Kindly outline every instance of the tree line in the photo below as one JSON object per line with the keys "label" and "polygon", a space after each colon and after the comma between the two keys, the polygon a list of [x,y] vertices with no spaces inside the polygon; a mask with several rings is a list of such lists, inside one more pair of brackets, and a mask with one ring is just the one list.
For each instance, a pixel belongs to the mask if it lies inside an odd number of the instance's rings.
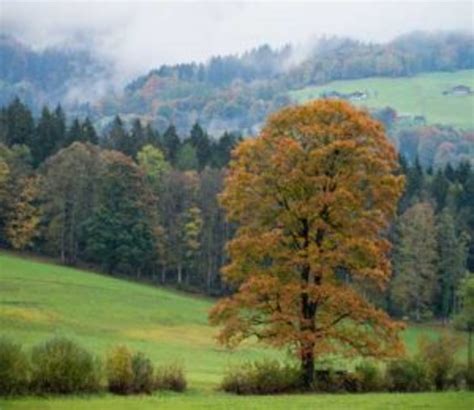
{"label": "tree line", "polygon": [[[2,247],[25,249],[59,258],[65,264],[91,264],[110,273],[181,286],[210,294],[219,294],[230,291],[221,281],[220,269],[227,261],[225,245],[233,237],[236,227],[228,222],[218,200],[231,151],[242,140],[238,135],[226,133],[218,139],[211,138],[197,122],[183,139],[171,124],[163,133],[135,119],[129,127],[119,116],[100,135],[88,119],[68,119],[59,105],[54,111],[44,107],[40,118],[34,118],[27,106],[17,99],[0,111],[0,243]],[[390,240],[393,245],[391,256],[394,274],[384,295],[373,296],[376,303],[395,315],[421,320],[433,317],[450,318],[458,309],[458,287],[466,272],[474,270],[474,174],[470,162],[464,161],[432,169],[423,167],[418,159],[400,157],[400,172],[406,176],[405,192],[399,202],[396,221],[390,229]],[[370,296],[375,293],[368,287],[364,291]]]}
{"label": "tree line", "polygon": [[17,99],[0,112],[0,242],[2,246],[33,251],[59,258],[64,263],[72,265],[88,263],[100,267],[105,271],[194,288],[209,293],[221,292],[219,270],[225,259],[224,245],[232,230],[218,205],[217,196],[221,189],[224,170],[232,149],[240,139],[238,135],[226,133],[218,139],[213,139],[196,123],[186,138],[180,138],[171,124],[162,135],[150,126],[144,126],[137,120],[128,128],[118,116],[102,135],[98,134],[88,119],[68,121],[60,105],[54,111],[44,108],[40,117],[34,120],[29,108]]}

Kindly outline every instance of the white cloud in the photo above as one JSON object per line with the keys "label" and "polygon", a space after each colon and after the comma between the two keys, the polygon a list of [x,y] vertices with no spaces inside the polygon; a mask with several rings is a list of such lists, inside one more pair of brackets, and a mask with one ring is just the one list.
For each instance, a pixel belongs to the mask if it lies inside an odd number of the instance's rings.
{"label": "white cloud", "polygon": [[164,63],[172,63],[196,60],[201,61],[215,54],[236,53],[266,42],[275,45],[306,42],[312,38],[325,34],[345,35],[365,40],[386,41],[401,33],[414,30],[473,30],[473,3],[469,1],[382,1],[244,2],[140,2],[134,1],[110,2],[97,2],[35,1],[25,2],[0,0],[0,31],[9,33],[35,47],[43,47],[62,44],[73,46],[91,45],[99,55],[114,62],[122,76],[129,78]]}

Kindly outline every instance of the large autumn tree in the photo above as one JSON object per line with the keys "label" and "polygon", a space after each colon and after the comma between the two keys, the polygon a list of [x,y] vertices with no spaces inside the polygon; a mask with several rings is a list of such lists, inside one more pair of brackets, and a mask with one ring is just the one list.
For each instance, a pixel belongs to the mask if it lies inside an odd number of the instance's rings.
{"label": "large autumn tree", "polygon": [[381,289],[387,284],[391,271],[388,255],[389,243],[385,235],[403,187],[403,178],[397,175],[396,152],[385,136],[382,126],[367,114],[342,101],[322,100],[299,106],[287,108],[271,116],[258,138],[245,140],[235,150],[221,199],[230,220],[238,223],[237,235],[229,244],[230,263],[223,270],[224,280],[239,288],[232,296],[220,300],[210,313],[211,324],[223,324],[219,340],[232,347],[248,337],[255,337],[271,346],[292,348],[301,360],[303,382],[308,387],[313,383],[315,359],[330,353],[382,357],[398,354],[403,347],[397,333],[402,326],[391,320],[385,312],[372,306],[356,289],[358,282],[371,282]]}

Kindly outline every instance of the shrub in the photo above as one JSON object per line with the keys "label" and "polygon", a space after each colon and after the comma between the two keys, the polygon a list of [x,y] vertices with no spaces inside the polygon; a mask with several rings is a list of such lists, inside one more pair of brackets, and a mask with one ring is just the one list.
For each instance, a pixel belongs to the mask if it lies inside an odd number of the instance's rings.
{"label": "shrub", "polygon": [[152,363],[143,353],[139,352],[133,355],[132,360],[132,370],[133,376],[132,391],[135,393],[146,393],[151,394],[154,388],[154,371]]}
{"label": "shrub", "polygon": [[431,385],[428,373],[422,362],[418,360],[400,359],[389,362],[386,371],[386,386],[390,391],[403,392],[411,392],[426,391],[431,389]]}
{"label": "shrub", "polygon": [[21,345],[13,343],[13,342],[5,338],[0,338],[0,396],[6,396],[26,393],[28,388],[29,364],[27,356],[23,351]]}
{"label": "shrub", "polygon": [[106,360],[106,371],[109,391],[119,394],[129,394],[132,392],[134,385],[134,371],[132,363],[132,354],[126,346],[121,345],[116,347],[108,353]]}
{"label": "shrub", "polygon": [[457,363],[452,369],[448,378],[446,382],[446,388],[460,390],[468,388],[469,375],[468,374],[468,367],[464,364]]}
{"label": "shrub", "polygon": [[32,349],[31,360],[32,371],[31,380],[31,384],[33,391],[40,393],[61,393],[59,394],[97,391],[100,387],[100,363],[86,350],[71,340],[64,338],[55,338],[36,346]]}
{"label": "shrub", "polygon": [[324,369],[325,370],[320,369],[315,371],[315,380],[313,389],[318,392],[337,393],[346,392],[355,393],[361,391],[361,384],[357,375],[344,370]]}
{"label": "shrub", "polygon": [[360,391],[365,392],[371,392],[382,391],[384,387],[383,375],[380,369],[375,363],[368,361],[363,361],[356,366],[355,370],[355,374],[360,384]]}
{"label": "shrub", "polygon": [[283,364],[275,360],[264,360],[262,361],[256,361],[252,363],[246,363],[228,370],[224,377],[220,387],[223,391],[232,392],[238,394],[270,394],[285,393],[298,390],[300,388],[301,374],[299,368],[293,365]]}
{"label": "shrub", "polygon": [[428,372],[428,374],[437,391],[441,391],[446,389],[450,383],[450,381],[456,368],[456,361],[455,357],[461,344],[459,338],[444,333],[441,337],[436,340],[430,340],[426,338],[422,338],[419,342],[420,358],[423,362]]}
{"label": "shrub", "polygon": [[173,364],[163,365],[156,369],[155,386],[156,390],[169,390],[178,392],[182,392],[186,390],[187,384],[184,369],[182,365],[178,363],[171,363]]}

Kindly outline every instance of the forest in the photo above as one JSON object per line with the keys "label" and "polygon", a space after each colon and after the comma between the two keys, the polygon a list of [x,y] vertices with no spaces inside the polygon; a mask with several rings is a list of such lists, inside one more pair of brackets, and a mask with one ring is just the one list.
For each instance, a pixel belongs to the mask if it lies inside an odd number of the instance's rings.
{"label": "forest", "polygon": [[[226,245],[235,233],[236,225],[227,220],[219,200],[232,150],[242,139],[239,135],[228,133],[214,139],[196,122],[187,135],[179,135],[172,125],[162,133],[136,119],[129,128],[118,116],[105,133],[98,133],[89,119],[68,118],[60,106],[54,110],[44,109],[36,119],[27,106],[17,99],[1,110],[0,124],[1,158],[0,244],[5,248],[25,250],[59,259],[63,264],[94,267],[112,275],[125,276],[211,295],[224,295],[233,292],[232,286],[222,283],[220,270],[228,261]],[[447,320],[459,310],[458,295],[459,286],[466,273],[474,270],[474,172],[470,160],[428,168],[414,147],[407,156],[399,155],[400,172],[406,177],[406,185],[397,207],[397,216],[390,229],[391,253],[394,274],[386,291],[382,294],[369,288],[365,290],[375,303],[397,317],[409,317],[420,322],[436,318]]]}

